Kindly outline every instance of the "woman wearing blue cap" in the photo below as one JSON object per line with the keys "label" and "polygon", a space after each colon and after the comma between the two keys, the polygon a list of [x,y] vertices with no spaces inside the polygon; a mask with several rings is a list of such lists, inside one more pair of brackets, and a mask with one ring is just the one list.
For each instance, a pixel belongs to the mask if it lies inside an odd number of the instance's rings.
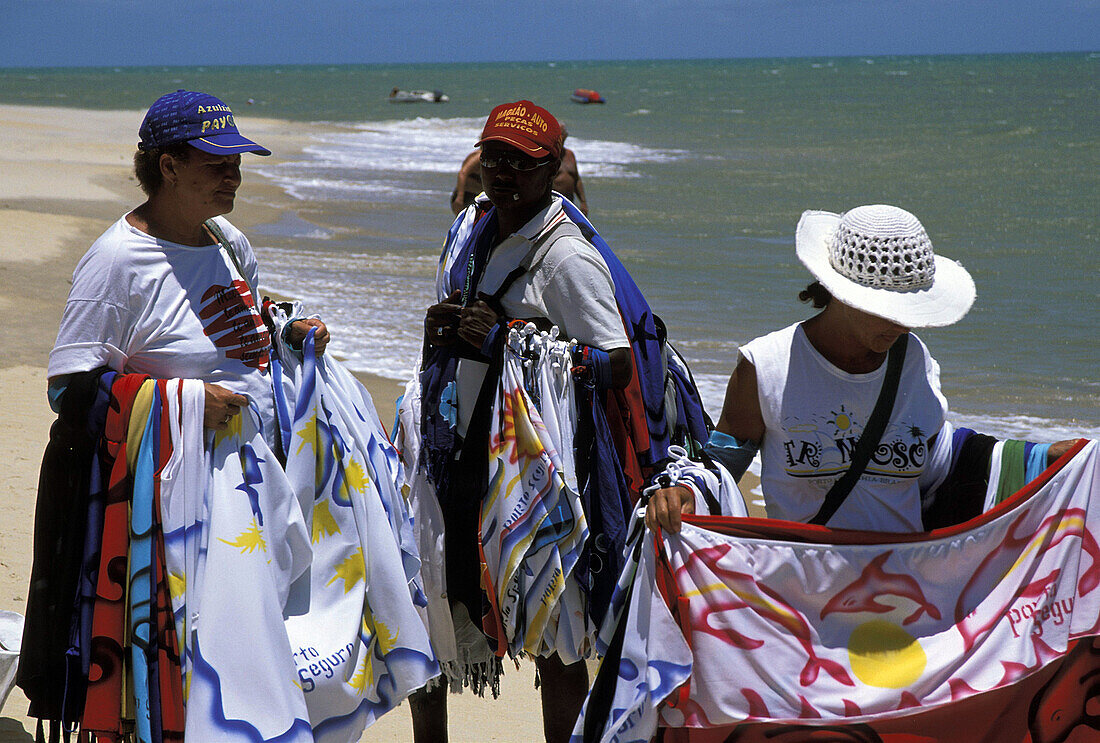
{"label": "woman wearing blue cap", "polygon": [[[271,386],[268,378],[270,338],[256,296],[257,263],[247,238],[221,215],[231,212],[241,180],[241,153],[271,154],[269,150],[240,135],[230,108],[213,95],[182,90],[160,97],[148,111],[141,126],[134,171],[148,200],[114,223],[93,245],[77,267],[49,365],[52,404],[56,407],[68,375],[101,367],[162,378],[198,378],[206,383],[205,425],[221,431],[250,401],[258,406],[269,441],[275,430]],[[290,342],[296,346],[312,326],[316,326],[316,349],[321,354],[328,340],[328,331],[320,320],[310,319],[290,323]]]}
{"label": "woman wearing blue cap", "polygon": [[[367,392],[338,361],[321,355],[329,336],[324,324],[257,301],[257,261],[248,240],[226,218],[241,182],[241,153],[271,154],[240,134],[228,105],[208,94],[178,91],[156,100],[141,125],[134,172],[148,199],[105,230],[78,264],[48,368],[52,401],[60,414],[43,464],[27,625],[35,638],[19,676],[35,717],[115,740],[132,726],[135,739],[310,742],[358,740],[364,728],[440,672],[415,605],[417,558],[397,481],[401,468]],[[43,638],[45,625],[61,630]]]}

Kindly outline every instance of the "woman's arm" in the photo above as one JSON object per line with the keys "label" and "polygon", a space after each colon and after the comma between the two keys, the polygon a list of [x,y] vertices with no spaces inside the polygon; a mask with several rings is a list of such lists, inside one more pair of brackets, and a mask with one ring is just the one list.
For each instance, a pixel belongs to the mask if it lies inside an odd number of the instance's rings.
{"label": "woman's arm", "polygon": [[741,441],[759,445],[764,436],[765,426],[759,401],[755,368],[752,363],[742,356],[730,378],[727,388],[722,411],[716,429]]}
{"label": "woman's arm", "polygon": [[[734,438],[743,443],[758,446],[763,438],[765,427],[759,402],[755,368],[747,359],[741,357],[728,383],[722,411],[716,430]],[[646,511],[646,524],[652,529],[659,527],[671,533],[678,533],[681,526],[681,515],[694,513],[695,495],[685,485],[659,489],[651,498]]]}

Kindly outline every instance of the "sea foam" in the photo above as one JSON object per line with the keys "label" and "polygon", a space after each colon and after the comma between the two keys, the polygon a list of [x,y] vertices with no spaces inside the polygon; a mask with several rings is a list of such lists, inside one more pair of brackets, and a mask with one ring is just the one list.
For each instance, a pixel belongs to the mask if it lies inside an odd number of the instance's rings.
{"label": "sea foam", "polygon": [[[482,118],[422,118],[406,120],[376,121],[344,125],[314,136],[299,159],[273,165],[259,165],[255,170],[300,200],[374,198],[389,201],[425,201],[438,198],[438,191],[423,188],[417,175],[432,174],[455,175],[462,161],[474,148],[484,122]],[[625,179],[644,177],[635,166],[642,163],[669,162],[690,157],[687,150],[652,148],[626,142],[570,137],[567,144],[583,163],[582,177]]]}

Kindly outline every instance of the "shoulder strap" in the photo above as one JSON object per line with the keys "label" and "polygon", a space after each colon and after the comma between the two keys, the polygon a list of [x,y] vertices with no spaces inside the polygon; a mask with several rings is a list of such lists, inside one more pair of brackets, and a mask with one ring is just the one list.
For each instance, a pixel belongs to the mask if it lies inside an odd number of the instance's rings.
{"label": "shoulder strap", "polygon": [[503,315],[501,301],[504,295],[515,281],[521,276],[528,272],[536,256],[544,246],[549,246],[558,239],[573,232],[577,235],[582,235],[577,227],[571,231],[562,227],[573,224],[568,220],[563,218],[538,236],[527,253],[517,266],[505,278],[493,294],[484,300],[498,315]]}
{"label": "shoulder strap", "polygon": [[214,219],[209,219],[204,222],[204,225],[217,242],[222,250],[226,252],[241,278],[248,286],[253,296],[253,300],[258,303],[259,299],[255,287],[252,286],[244,272],[238,257],[232,245],[226,237],[223,231]]}
{"label": "shoulder strap", "polygon": [[886,370],[881,390],[868,422],[861,435],[853,453],[851,464],[843,476],[835,482],[827,493],[819,511],[809,523],[823,525],[827,523],[843,503],[865,469],[874,450],[878,446],[890,415],[895,400],[909,338],[908,333],[899,337],[889,351]]}

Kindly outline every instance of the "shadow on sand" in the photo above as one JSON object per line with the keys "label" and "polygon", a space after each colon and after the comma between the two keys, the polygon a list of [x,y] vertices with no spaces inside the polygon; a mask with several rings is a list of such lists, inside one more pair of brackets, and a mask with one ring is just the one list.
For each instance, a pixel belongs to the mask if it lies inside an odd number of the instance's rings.
{"label": "shadow on sand", "polygon": [[32,734],[25,731],[22,723],[12,718],[0,717],[0,743],[33,743],[34,738]]}

